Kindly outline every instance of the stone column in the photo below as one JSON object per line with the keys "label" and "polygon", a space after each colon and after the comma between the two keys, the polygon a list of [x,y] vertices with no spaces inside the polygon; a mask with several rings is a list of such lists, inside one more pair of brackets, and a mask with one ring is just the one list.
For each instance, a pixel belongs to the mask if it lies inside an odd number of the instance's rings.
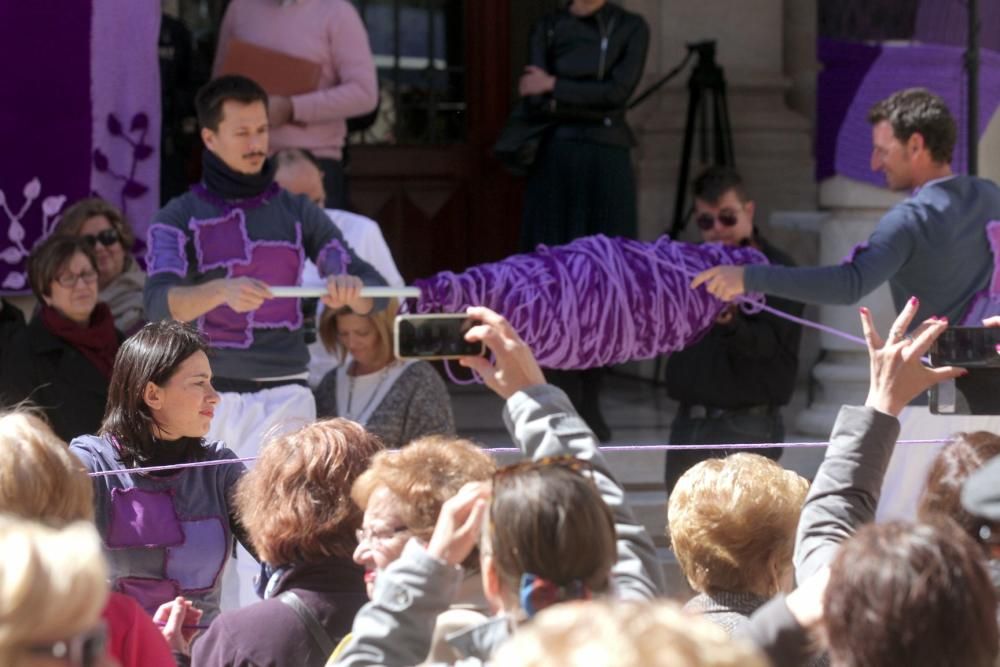
{"label": "stone column", "polygon": [[[809,407],[800,412],[795,422],[796,430],[807,435],[827,438],[841,404],[862,404],[867,394],[869,376],[867,352],[864,346],[824,332],[820,334],[821,356],[813,371],[813,396]],[[840,176],[835,176],[820,184],[820,206],[829,213],[820,226],[820,250],[819,265],[837,265],[858,244],[865,242],[884,213],[902,198],[900,194]],[[895,313],[887,285],[883,285],[856,304],[848,306],[820,306],[819,319],[822,324],[858,336],[862,335],[857,308],[864,305],[870,309],[880,330],[885,331],[894,319]]]}

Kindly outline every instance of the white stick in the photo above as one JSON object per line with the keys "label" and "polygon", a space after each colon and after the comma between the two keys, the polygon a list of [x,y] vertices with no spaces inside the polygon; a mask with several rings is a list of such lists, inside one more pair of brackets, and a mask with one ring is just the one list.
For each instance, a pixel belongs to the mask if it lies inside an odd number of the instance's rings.
{"label": "white stick", "polygon": [[[360,293],[363,298],[420,298],[420,292],[418,287],[395,287],[367,286],[361,288]],[[319,298],[328,294],[327,288],[320,286],[270,286],[270,290],[273,296],[279,298]]]}

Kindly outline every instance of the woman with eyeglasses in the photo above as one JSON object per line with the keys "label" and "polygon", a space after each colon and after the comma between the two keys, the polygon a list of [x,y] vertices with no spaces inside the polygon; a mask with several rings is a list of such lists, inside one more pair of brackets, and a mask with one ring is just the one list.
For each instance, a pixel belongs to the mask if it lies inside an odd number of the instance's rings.
{"label": "woman with eyeglasses", "polygon": [[338,642],[349,632],[355,614],[366,601],[361,569],[350,559],[356,545],[355,532],[361,524],[361,511],[351,500],[351,486],[383,446],[379,439],[356,423],[345,419],[333,419],[317,422],[270,442],[263,448],[254,467],[240,480],[235,497],[236,509],[249,538],[266,566],[257,586],[262,601],[221,614],[193,647],[193,664],[203,667],[231,667],[250,665],[277,667],[322,667]]}
{"label": "woman with eyeglasses", "polygon": [[39,306],[30,323],[5,346],[0,374],[0,396],[8,406],[26,400],[42,409],[59,438],[67,441],[78,435],[96,431],[103,417],[113,363],[121,341],[108,306],[98,302],[98,271],[95,252],[84,240],[72,237],[55,236],[35,247],[28,260],[29,281]]}
{"label": "woman with eyeglasses", "polygon": [[106,647],[106,627],[100,618],[108,596],[105,565],[101,556],[99,540],[92,526],[85,522],[78,522],[61,529],[50,528],[34,522],[3,515],[0,519],[0,553],[5,554],[0,567],[0,663],[6,667],[111,667],[118,664],[108,657]]}
{"label": "woman with eyeglasses", "polygon": [[407,541],[399,558],[378,574],[371,601],[356,616],[351,638],[335,665],[407,665],[420,663],[429,651],[437,615],[446,609],[465,576],[461,565],[478,543],[483,590],[494,616],[485,622],[449,636],[446,641],[462,656],[460,665],[483,664],[518,626],[542,609],[562,601],[604,596],[627,600],[648,600],[663,593],[663,577],[653,543],[643,527],[636,521],[591,432],[562,391],[547,384],[531,352],[506,320],[486,308],[469,308],[468,314],[484,323],[467,332],[467,341],[483,341],[495,356],[495,366],[484,358],[465,358],[460,362],[480,374],[488,386],[505,399],[504,418],[512,437],[528,460],[496,471],[491,482],[467,484],[442,506],[436,526],[425,546],[418,538]]}
{"label": "woman with eyeglasses", "polygon": [[54,233],[58,235],[76,236],[85,240],[94,249],[99,275],[99,299],[110,307],[117,328],[128,336],[139,329],[145,321],[142,297],[146,276],[131,253],[135,240],[133,231],[118,208],[99,198],[88,198],[77,202],[64,211]]}
{"label": "woman with eyeglasses", "polygon": [[[368,597],[372,597],[380,574],[401,555],[405,545],[411,537],[426,541],[430,539],[443,504],[469,482],[490,480],[496,469],[495,460],[472,441],[444,436],[428,436],[414,441],[397,451],[384,451],[375,456],[369,468],[355,482],[350,495],[364,513],[361,527],[357,532],[357,547],[353,555],[354,561],[364,568],[364,580]],[[426,658],[431,662],[451,661],[460,657],[444,640],[448,634],[485,621],[491,611],[482,589],[478,553],[474,551],[463,562],[465,573],[457,591],[446,609],[436,619],[430,652]]]}

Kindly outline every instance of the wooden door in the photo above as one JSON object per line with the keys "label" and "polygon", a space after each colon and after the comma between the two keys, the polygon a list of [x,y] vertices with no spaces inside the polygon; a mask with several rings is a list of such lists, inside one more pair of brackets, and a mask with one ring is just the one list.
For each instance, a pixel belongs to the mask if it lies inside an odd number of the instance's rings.
{"label": "wooden door", "polygon": [[370,130],[352,137],[349,152],[349,191],[353,208],[379,222],[403,276],[409,281],[445,270],[459,271],[469,266],[502,258],[516,251],[521,215],[521,184],[506,173],[490,152],[507,116],[511,101],[510,0],[353,0],[366,21],[379,71],[381,103],[378,119]]}

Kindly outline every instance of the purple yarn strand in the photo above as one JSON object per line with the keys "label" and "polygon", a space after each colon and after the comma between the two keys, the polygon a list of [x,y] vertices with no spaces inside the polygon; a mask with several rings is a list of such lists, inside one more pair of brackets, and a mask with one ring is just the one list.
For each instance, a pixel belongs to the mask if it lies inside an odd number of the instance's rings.
{"label": "purple yarn strand", "polygon": [[[750,450],[766,448],[781,448],[792,449],[825,447],[829,445],[828,441],[808,442],[709,444],[619,445],[602,446],[598,449],[602,452],[660,451],[723,449],[730,450]],[[124,474],[146,473],[254,462],[258,457],[245,457],[236,459],[227,459],[117,470],[100,471],[88,473],[90,477],[97,477]],[[937,439],[917,439],[896,441],[896,445],[944,444],[953,441],[949,438],[939,438]],[[516,448],[483,448],[484,452],[496,454],[516,454],[521,452]]]}

